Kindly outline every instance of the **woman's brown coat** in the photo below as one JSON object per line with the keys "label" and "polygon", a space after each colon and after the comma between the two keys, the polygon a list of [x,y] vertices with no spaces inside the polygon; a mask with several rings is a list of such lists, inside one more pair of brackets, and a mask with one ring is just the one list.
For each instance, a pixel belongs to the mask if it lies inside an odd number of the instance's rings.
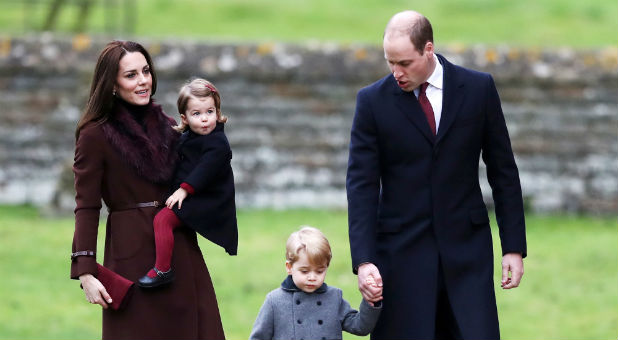
{"label": "woman's brown coat", "polygon": [[[96,250],[96,244],[101,198],[110,209],[105,230],[105,243],[104,266],[133,281],[144,275],[153,265],[155,260],[155,247],[152,222],[158,208],[152,207],[121,210],[128,205],[143,202],[164,201],[167,188],[165,179],[170,177],[173,166],[174,143],[173,120],[163,114],[159,106],[150,105],[140,126],[124,106],[116,105],[114,117],[103,124],[89,124],[81,130],[76,144],[74,168],[76,195],[76,223],[72,251]],[[170,286],[152,290],[144,290],[134,286],[126,307],[119,311],[114,311],[110,308],[103,310],[103,339],[220,339],[224,338],[215,292],[194,231],[183,227],[174,231],[175,243],[172,264],[177,278]],[[96,258],[81,255],[71,263],[71,277],[75,279],[85,273],[96,273]]]}

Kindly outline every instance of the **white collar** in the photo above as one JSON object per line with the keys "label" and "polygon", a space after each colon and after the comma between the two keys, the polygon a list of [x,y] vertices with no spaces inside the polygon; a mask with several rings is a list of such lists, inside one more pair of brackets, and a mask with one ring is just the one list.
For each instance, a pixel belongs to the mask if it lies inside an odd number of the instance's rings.
{"label": "white collar", "polygon": [[432,86],[437,88],[441,90],[443,89],[443,67],[439,61],[437,57],[434,52],[433,57],[433,58],[435,62],[435,67],[433,72],[427,80],[428,83]]}

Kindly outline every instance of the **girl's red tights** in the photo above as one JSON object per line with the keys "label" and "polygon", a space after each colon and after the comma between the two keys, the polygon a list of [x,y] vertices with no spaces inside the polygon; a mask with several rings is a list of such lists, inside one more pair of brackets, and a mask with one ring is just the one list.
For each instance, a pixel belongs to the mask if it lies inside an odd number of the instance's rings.
{"label": "girl's red tights", "polygon": [[[154,231],[156,251],[156,261],[155,266],[159,271],[164,272],[168,271],[171,266],[171,260],[174,244],[173,230],[183,224],[174,213],[173,211],[166,207],[165,207],[155,216],[153,224],[154,224]],[[156,272],[152,269],[146,274],[150,277],[153,278],[157,276]]]}

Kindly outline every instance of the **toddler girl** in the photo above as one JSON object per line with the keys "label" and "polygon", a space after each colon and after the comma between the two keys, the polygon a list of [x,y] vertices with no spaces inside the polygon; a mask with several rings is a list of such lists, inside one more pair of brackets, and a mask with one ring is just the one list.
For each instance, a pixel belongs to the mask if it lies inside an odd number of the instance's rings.
{"label": "toddler girl", "polygon": [[231,255],[237,255],[237,228],[234,181],[231,165],[232,152],[224,132],[224,123],[228,120],[220,111],[221,100],[219,92],[214,85],[206,80],[198,78],[190,81],[180,89],[177,104],[182,123],[175,127],[176,131],[182,132],[178,147],[179,162],[176,166],[173,185],[177,189],[166,201],[166,206],[154,217],[154,229],[156,249],[156,262],[153,268],[143,277],[138,280],[138,286],[145,288],[152,288],[173,282],[174,276],[171,266],[171,259],[174,242],[173,229],[185,224],[211,241],[221,246]]}

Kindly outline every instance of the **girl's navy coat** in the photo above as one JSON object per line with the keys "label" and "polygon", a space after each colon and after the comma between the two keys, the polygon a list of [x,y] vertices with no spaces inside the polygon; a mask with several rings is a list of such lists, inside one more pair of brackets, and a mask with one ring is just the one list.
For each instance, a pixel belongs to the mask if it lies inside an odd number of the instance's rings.
{"label": "girl's navy coat", "polygon": [[176,204],[172,209],[178,218],[185,224],[196,231],[209,240],[221,246],[231,255],[236,255],[238,241],[234,181],[231,165],[232,153],[227,138],[224,133],[224,125],[218,122],[215,128],[209,135],[199,135],[189,130],[181,136],[178,147],[180,161],[176,167],[173,186],[175,191],[184,182],[192,186],[195,192],[183,201],[181,209]]}

